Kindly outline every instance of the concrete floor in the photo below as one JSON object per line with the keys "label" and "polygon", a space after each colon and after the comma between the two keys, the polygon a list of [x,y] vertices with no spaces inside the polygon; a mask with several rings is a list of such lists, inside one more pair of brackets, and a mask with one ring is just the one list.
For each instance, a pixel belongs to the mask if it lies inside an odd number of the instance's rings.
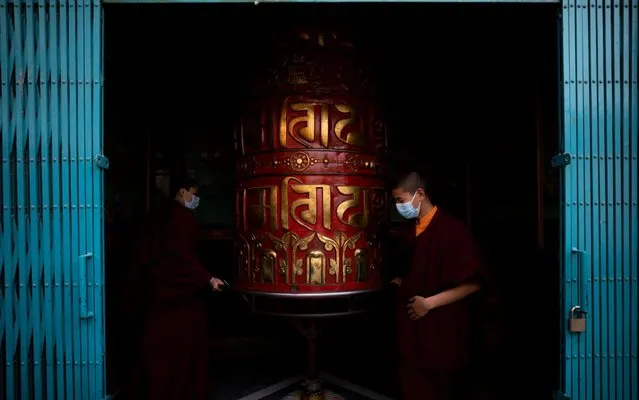
{"label": "concrete floor", "polygon": [[[220,385],[212,395],[212,400],[297,400],[303,399],[303,391],[301,384],[303,377],[299,375],[292,376],[275,383],[261,387],[256,383],[251,385],[235,386]],[[324,383],[326,400],[392,400],[391,398],[333,376],[329,374],[321,374]],[[252,393],[246,393],[250,390],[254,390]],[[237,397],[241,393],[243,397]]]}
{"label": "concrete floor", "polygon": [[[280,357],[276,360],[272,356],[232,358],[224,357],[213,363],[212,374],[214,385],[212,400],[279,400],[283,399],[290,400],[298,399],[304,372],[303,356],[301,353],[298,358],[294,355]],[[390,400],[394,397],[392,391],[394,383],[375,372],[378,368],[365,368],[366,361],[363,359],[358,362],[341,363],[341,367],[336,367],[335,363],[325,363],[321,365],[325,368],[321,376],[324,381],[327,392],[327,400],[362,400],[366,399],[379,400]]]}

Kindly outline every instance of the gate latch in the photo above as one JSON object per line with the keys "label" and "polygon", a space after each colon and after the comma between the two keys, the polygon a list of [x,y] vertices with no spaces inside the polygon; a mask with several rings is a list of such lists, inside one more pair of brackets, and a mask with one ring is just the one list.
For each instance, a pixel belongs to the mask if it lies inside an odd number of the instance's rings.
{"label": "gate latch", "polygon": [[563,167],[569,165],[571,162],[571,155],[568,153],[559,153],[552,157],[551,162],[551,166],[556,168],[559,167]]}
{"label": "gate latch", "polygon": [[109,168],[110,163],[108,158],[102,154],[97,154],[95,158],[95,162],[98,167],[102,169],[108,170]]}

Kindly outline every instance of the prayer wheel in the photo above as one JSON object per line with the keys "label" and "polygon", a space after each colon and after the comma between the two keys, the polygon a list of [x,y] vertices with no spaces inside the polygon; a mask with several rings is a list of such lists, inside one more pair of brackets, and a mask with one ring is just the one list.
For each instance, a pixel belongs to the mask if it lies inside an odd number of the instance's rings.
{"label": "prayer wheel", "polygon": [[351,40],[339,33],[298,29],[274,34],[266,39],[253,70],[236,130],[237,170],[236,205],[237,209],[236,268],[234,288],[242,292],[273,295],[330,297],[377,290],[382,286],[380,271],[382,253],[378,229],[387,214],[387,193],[379,170],[386,150],[386,127],[376,103],[376,93],[366,59]]}

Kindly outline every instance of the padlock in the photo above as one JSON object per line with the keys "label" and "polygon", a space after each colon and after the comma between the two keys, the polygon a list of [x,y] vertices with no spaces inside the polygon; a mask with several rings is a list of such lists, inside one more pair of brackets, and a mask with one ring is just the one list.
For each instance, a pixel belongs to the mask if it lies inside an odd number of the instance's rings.
{"label": "padlock", "polygon": [[586,312],[579,307],[580,306],[576,306],[571,309],[570,313],[569,326],[569,331],[577,333],[586,331],[586,320],[585,318]]}

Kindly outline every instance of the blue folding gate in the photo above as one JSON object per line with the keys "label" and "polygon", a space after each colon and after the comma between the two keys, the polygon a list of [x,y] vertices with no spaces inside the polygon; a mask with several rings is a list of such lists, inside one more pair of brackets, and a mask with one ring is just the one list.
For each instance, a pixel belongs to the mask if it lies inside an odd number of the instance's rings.
{"label": "blue folding gate", "polygon": [[[563,276],[564,368],[564,393],[568,398],[584,400],[593,399],[638,400],[637,342],[639,333],[637,287],[638,262],[637,165],[638,118],[637,75],[639,36],[638,0],[567,0],[562,4],[563,66],[563,139],[565,155],[563,178]],[[567,325],[572,307],[582,307],[586,312],[586,330],[581,333],[570,332]]]}
{"label": "blue folding gate", "polygon": [[10,399],[99,399],[104,397],[103,240],[103,184],[99,153],[102,145],[102,34],[101,5],[99,1],[0,0],[0,131],[2,140],[0,236],[2,245],[0,258],[0,397]]}
{"label": "blue folding gate", "polygon": [[[8,399],[99,399],[104,397],[103,236],[103,203],[102,170],[107,164],[102,155],[102,22],[100,1],[0,0],[0,133],[2,138],[0,240],[0,393]],[[562,5],[563,156],[555,159],[563,169],[563,200],[562,304],[563,380],[558,396],[582,400],[596,399],[637,400],[638,272],[637,160],[638,120],[637,73],[639,34],[638,0],[565,0]],[[568,331],[569,311],[577,305],[586,311],[586,332],[576,333]],[[122,0],[118,2],[152,2],[156,0]]]}

